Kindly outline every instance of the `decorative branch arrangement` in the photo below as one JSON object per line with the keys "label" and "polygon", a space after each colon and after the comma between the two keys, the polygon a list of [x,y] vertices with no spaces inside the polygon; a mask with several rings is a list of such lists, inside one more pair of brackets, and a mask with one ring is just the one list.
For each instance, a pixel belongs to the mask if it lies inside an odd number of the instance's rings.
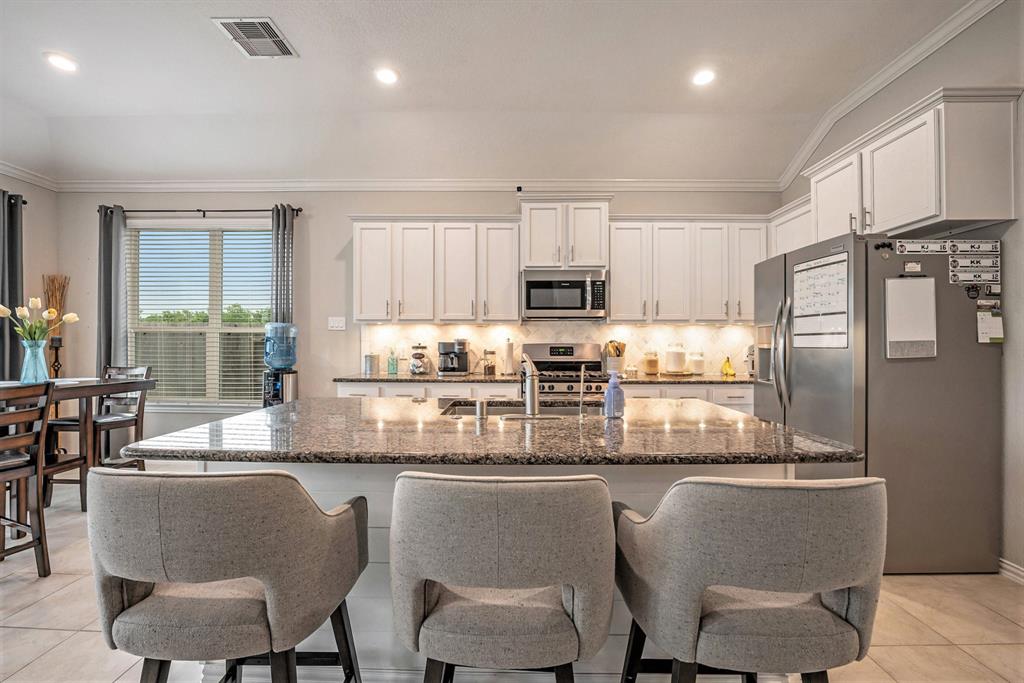
{"label": "decorative branch arrangement", "polygon": [[47,274],[42,276],[43,282],[44,298],[48,309],[56,310],[59,316],[63,313],[70,281],[70,277],[66,275],[52,274]]}

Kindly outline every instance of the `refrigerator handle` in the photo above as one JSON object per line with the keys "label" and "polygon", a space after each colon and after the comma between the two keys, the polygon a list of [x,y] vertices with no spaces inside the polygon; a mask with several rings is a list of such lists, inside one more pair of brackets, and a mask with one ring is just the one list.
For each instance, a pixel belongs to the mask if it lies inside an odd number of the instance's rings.
{"label": "refrigerator handle", "polygon": [[782,298],[778,303],[773,326],[771,339],[770,354],[769,372],[775,387],[777,397],[782,405],[782,395],[781,386],[779,380],[779,366],[777,362],[778,345],[777,343],[779,330],[781,322],[781,316],[783,305]]}
{"label": "refrigerator handle", "polygon": [[791,339],[793,304],[791,297],[787,297],[782,315],[780,337],[780,346],[782,361],[780,376],[782,384],[783,400],[787,410],[791,407],[792,390],[791,385],[792,343]]}

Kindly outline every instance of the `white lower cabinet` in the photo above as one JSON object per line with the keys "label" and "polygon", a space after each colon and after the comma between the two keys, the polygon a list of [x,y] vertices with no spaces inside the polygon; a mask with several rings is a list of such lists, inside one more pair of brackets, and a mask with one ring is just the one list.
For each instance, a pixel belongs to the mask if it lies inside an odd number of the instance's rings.
{"label": "white lower cabinet", "polygon": [[624,384],[622,387],[623,393],[626,399],[654,399],[662,397],[658,385],[628,385]]}
{"label": "white lower cabinet", "polygon": [[474,385],[474,397],[478,398],[497,399],[518,399],[520,396],[520,384],[496,384],[488,384]]}
{"label": "white lower cabinet", "polygon": [[381,397],[404,398],[426,398],[426,384],[402,383],[387,383],[381,386]]}
{"label": "white lower cabinet", "polygon": [[675,385],[673,386],[665,386],[662,390],[663,398],[692,398],[704,400],[708,400],[708,389],[705,387],[692,387]]}
{"label": "white lower cabinet", "polygon": [[753,385],[714,384],[708,385],[640,384],[624,384],[622,387],[627,400],[631,398],[641,398],[645,399],[658,398],[675,399],[692,398],[704,400],[748,414],[753,416]]}
{"label": "white lower cabinet", "polygon": [[358,383],[338,382],[336,388],[337,397],[375,398],[380,396],[380,391],[381,385],[377,383]]}

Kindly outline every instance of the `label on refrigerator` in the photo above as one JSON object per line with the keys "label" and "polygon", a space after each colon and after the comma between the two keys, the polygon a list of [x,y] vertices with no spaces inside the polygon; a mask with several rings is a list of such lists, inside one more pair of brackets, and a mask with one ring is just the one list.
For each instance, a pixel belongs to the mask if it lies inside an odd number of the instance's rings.
{"label": "label on refrigerator", "polygon": [[795,265],[793,269],[793,345],[797,348],[846,348],[848,343],[848,305],[849,283],[848,268],[849,256],[847,251]]}
{"label": "label on refrigerator", "polygon": [[924,254],[936,253],[943,254],[949,253],[949,240],[897,240],[896,245],[896,252],[899,254],[915,254],[919,253]]}
{"label": "label on refrigerator", "polygon": [[1000,253],[1000,240],[949,240],[949,253],[959,253],[996,254]]}
{"label": "label on refrigerator", "polygon": [[967,254],[961,255],[949,255],[949,271],[962,270],[970,270],[974,269],[983,270],[1000,270],[1000,256],[974,256]]}

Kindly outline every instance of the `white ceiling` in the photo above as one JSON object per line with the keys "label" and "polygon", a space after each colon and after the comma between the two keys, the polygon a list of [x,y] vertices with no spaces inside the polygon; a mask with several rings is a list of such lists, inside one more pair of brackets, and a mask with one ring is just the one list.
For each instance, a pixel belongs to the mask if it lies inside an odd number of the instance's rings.
{"label": "white ceiling", "polygon": [[[554,0],[434,1],[107,1],[0,0],[0,160],[61,180],[134,179],[171,180],[341,178],[598,178],[777,179],[827,110],[960,9],[967,0],[726,0],[595,2]],[[247,60],[209,19],[213,16],[271,16],[300,55],[299,59]],[[79,73],[57,73],[40,57],[44,50],[63,50],[81,62]],[[374,67],[393,66],[402,75],[398,86],[384,89],[372,77]],[[693,70],[704,65],[716,69],[719,79],[703,90],[688,83]]]}

